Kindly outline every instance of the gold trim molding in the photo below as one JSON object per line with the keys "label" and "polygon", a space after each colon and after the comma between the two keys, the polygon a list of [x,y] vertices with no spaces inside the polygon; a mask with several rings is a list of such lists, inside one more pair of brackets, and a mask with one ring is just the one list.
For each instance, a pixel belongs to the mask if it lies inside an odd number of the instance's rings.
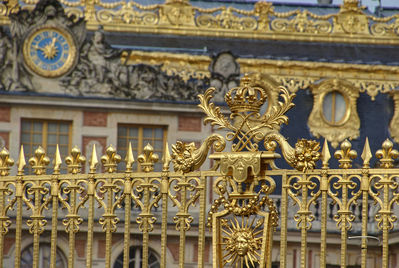
{"label": "gold trim molding", "polygon": [[[59,0],[65,6],[66,14],[87,20],[87,29],[96,30],[100,24],[108,31],[120,31],[140,33],[165,34],[235,38],[247,38],[269,40],[328,42],[399,45],[399,14],[383,18],[372,16],[365,13],[358,0],[350,1],[344,1],[339,12],[325,15],[318,15],[306,10],[295,10],[287,12],[276,12],[272,3],[265,2],[257,2],[252,10],[243,10],[227,6],[205,9],[191,5],[188,0],[167,0],[164,4],[148,5],[141,5],[133,1],[104,2],[100,1],[79,1]],[[0,4],[0,24],[9,24],[8,15],[15,13],[20,9],[32,9],[38,0],[11,0],[6,3]]]}
{"label": "gold trim molding", "polygon": [[[333,79],[328,79],[317,85],[312,85],[311,88],[314,98],[313,108],[308,120],[308,125],[312,134],[318,138],[321,136],[330,141],[332,146],[336,148],[338,144],[346,139],[354,139],[358,137],[360,132],[360,120],[357,111],[356,101],[359,96],[359,92],[353,85],[353,84],[343,80]],[[324,107],[327,95],[330,94],[340,94],[344,100],[343,114],[336,123],[329,122],[325,116],[324,117],[326,107]],[[334,111],[338,110],[337,105],[334,105],[338,102],[332,96],[332,108],[331,121],[335,121],[334,115]]]}
{"label": "gold trim molding", "polygon": [[[258,59],[237,58],[237,62],[240,66],[241,73],[253,73],[266,75],[273,79],[285,87],[291,92],[295,93],[299,90],[307,89],[314,83],[323,79],[337,78],[349,82],[362,93],[368,94],[373,99],[380,93],[388,93],[393,91],[399,87],[399,67],[395,66],[331,63],[298,61],[290,61]],[[190,77],[197,78],[211,77],[208,67],[212,60],[210,57],[187,54],[181,54],[154,52],[131,51],[122,53],[121,62],[126,65],[141,64],[162,65],[161,69],[171,75],[180,75],[186,82]]]}
{"label": "gold trim molding", "polygon": [[121,60],[122,64],[133,65],[138,64],[161,65],[161,70],[165,72],[169,75],[179,75],[185,82],[191,78],[202,79],[206,77],[210,77],[209,66],[211,62],[211,58],[207,56],[196,56],[188,54],[179,54],[156,52],[130,51],[124,51],[121,55]]}

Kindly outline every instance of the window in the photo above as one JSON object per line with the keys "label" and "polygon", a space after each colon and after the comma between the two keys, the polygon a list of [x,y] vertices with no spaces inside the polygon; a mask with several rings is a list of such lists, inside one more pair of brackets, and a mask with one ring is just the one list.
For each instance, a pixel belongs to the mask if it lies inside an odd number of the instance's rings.
{"label": "window", "polygon": [[323,114],[324,118],[329,124],[334,125],[339,125],[345,122],[348,116],[348,111],[347,113],[348,105],[346,99],[344,95],[337,91],[332,91],[328,93],[324,96],[323,103]]}
{"label": "window", "polygon": [[[133,152],[135,159],[143,152],[143,148],[149,143],[154,149],[154,153],[158,154],[160,160],[155,164],[154,169],[156,171],[162,171],[162,166],[161,159],[165,147],[167,134],[166,127],[162,126],[148,126],[126,125],[118,125],[118,139],[117,150],[120,155],[124,158],[128,149],[129,143],[131,143]],[[140,165],[137,165],[138,170]]]}
{"label": "window", "polygon": [[[141,268],[142,266],[142,247],[132,246],[134,247],[130,247],[129,254],[129,268]],[[153,250],[149,249],[148,256],[148,267],[151,268],[160,268],[160,263],[159,259],[157,255]],[[117,258],[114,264],[113,268],[122,268],[123,266],[123,253],[121,253]]]}
{"label": "window", "polygon": [[61,156],[63,158],[69,155],[71,140],[71,123],[67,121],[53,121],[30,119],[21,119],[21,133],[20,144],[24,146],[24,150],[25,156],[28,159],[33,156],[35,151],[40,144],[45,150],[47,155],[52,159],[54,156],[56,150],[56,146],[58,143]]}
{"label": "window", "polygon": [[[39,252],[39,264],[38,266],[42,268],[46,268],[50,267],[50,253],[51,248],[50,244],[44,243],[40,243]],[[33,245],[30,245],[21,252],[21,268],[31,268],[33,263]],[[65,268],[67,267],[66,263],[66,259],[64,255],[59,248],[57,248],[56,253],[56,267],[59,268]]]}

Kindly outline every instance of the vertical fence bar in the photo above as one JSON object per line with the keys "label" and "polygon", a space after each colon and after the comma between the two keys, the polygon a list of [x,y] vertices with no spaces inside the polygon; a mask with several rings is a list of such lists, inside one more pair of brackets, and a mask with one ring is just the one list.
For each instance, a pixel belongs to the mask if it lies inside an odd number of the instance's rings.
{"label": "vertical fence bar", "polygon": [[388,232],[390,227],[388,226],[390,225],[389,218],[391,213],[390,210],[389,191],[391,183],[391,181],[389,177],[385,173],[383,180],[383,209],[379,212],[382,216],[383,224],[382,223],[383,233],[383,239],[382,262],[382,268],[388,268],[388,260],[389,249]]}
{"label": "vertical fence bar", "polygon": [[161,183],[161,187],[160,189],[162,197],[162,211],[161,234],[161,268],[166,268],[167,238],[167,226],[168,206],[169,184],[169,167],[171,160],[168,143],[166,143],[163,158],[163,165]]}
{"label": "vertical fence bar", "polygon": [[[33,188],[35,193],[34,196],[34,207],[33,212],[31,218],[32,218],[31,223],[31,227],[33,230],[33,265],[32,263],[33,268],[39,268],[39,244],[40,232],[39,230],[40,226],[40,222],[42,218],[40,215],[40,205],[41,201],[40,194],[40,186],[36,185],[32,185],[31,189]],[[41,181],[37,181],[38,184]]]}
{"label": "vertical fence bar", "polygon": [[113,232],[112,228],[114,216],[112,212],[114,194],[113,196],[112,178],[107,176],[106,181],[106,182],[104,186],[107,192],[107,204],[105,213],[107,214],[103,215],[106,221],[106,242],[105,263],[105,267],[107,268],[111,268],[112,238],[112,232]]}
{"label": "vertical fence bar", "polygon": [[95,193],[96,189],[95,176],[98,163],[96,148],[94,143],[92,148],[92,152],[90,160],[90,168],[88,178],[87,192],[88,196],[88,227],[87,236],[86,259],[86,268],[92,268],[92,262],[93,254],[92,250],[93,246],[93,241],[94,209]]}
{"label": "vertical fence bar", "polygon": [[104,202],[105,209],[103,214],[99,221],[103,226],[105,230],[106,234],[105,263],[105,268],[111,268],[112,239],[112,233],[116,231],[116,225],[117,221],[116,216],[114,213],[114,191],[117,187],[114,182],[112,175],[117,169],[117,164],[121,161],[121,157],[116,153],[116,149],[111,145],[106,150],[106,154],[101,157],[101,162],[102,162],[107,174],[104,184],[101,188],[102,188],[102,192],[106,195],[106,202]]}
{"label": "vertical fence bar", "polygon": [[58,229],[57,231],[58,221],[58,199],[59,185],[58,183],[60,171],[60,167],[61,163],[62,163],[58,145],[57,144],[55,156],[54,170],[53,175],[51,181],[51,187],[52,209],[52,223],[51,234],[50,265],[51,268],[56,268],[56,260],[57,240],[57,235]]}
{"label": "vertical fence bar", "polygon": [[186,201],[187,191],[187,180],[186,176],[181,176],[181,180],[178,184],[181,188],[181,205],[179,211],[179,229],[180,233],[179,244],[179,266],[180,268],[184,268],[185,256],[185,238],[186,229],[185,225],[186,225],[185,219],[186,221],[188,214],[187,216],[184,210],[185,210],[187,199]]}
{"label": "vertical fence bar", "polygon": [[131,174],[130,172],[126,172],[125,181],[124,193],[125,197],[125,232],[123,236],[123,268],[127,268],[129,267],[129,263],[130,239],[130,219],[132,199],[131,195],[132,187],[132,183],[130,178]]}
{"label": "vertical fence bar", "polygon": [[[361,267],[363,268],[367,268],[367,239],[368,231],[367,233],[368,223],[368,186],[366,191],[363,190],[362,197],[362,231],[361,252]],[[368,176],[364,175],[366,180],[368,180]]]}
{"label": "vertical fence bar", "polygon": [[320,182],[320,189],[322,198],[321,205],[321,233],[320,256],[320,268],[326,268],[326,259],[327,251],[326,253],[327,237],[327,201],[329,185],[328,173],[329,165],[329,161],[331,157],[327,141],[325,139],[322,151],[322,166]]}
{"label": "vertical fence bar", "polygon": [[6,234],[5,226],[5,222],[7,219],[6,215],[4,215],[5,209],[5,191],[8,189],[5,187],[5,183],[2,179],[2,177],[6,175],[1,174],[0,181],[0,217],[1,215],[0,224],[0,268],[3,268],[4,252],[4,237]]}
{"label": "vertical fence bar", "polygon": [[320,187],[321,195],[322,199],[321,204],[321,234],[320,255],[320,266],[321,268],[325,268],[326,266],[326,257],[327,253],[326,250],[327,240],[326,242],[327,236],[327,200],[328,192],[327,194],[328,188],[328,178],[327,171],[328,167],[324,169],[323,168],[322,173]]}
{"label": "vertical fence bar", "polygon": [[130,236],[131,206],[131,188],[132,190],[131,183],[131,177],[130,179],[131,174],[127,172],[126,174],[124,187],[125,211],[124,241],[123,248],[124,246],[123,261],[123,266],[124,268],[128,268],[129,267],[129,263],[130,241]]}
{"label": "vertical fence bar", "polygon": [[145,181],[141,186],[144,188],[144,196],[143,194],[144,201],[144,205],[145,209],[144,213],[148,215],[144,215],[143,222],[143,243],[142,262],[142,267],[144,268],[148,268],[148,259],[149,253],[148,255],[149,249],[149,228],[150,230],[149,224],[150,204],[150,194],[149,189],[150,185],[148,176],[147,178],[146,176]]}
{"label": "vertical fence bar", "polygon": [[309,211],[308,212],[307,206],[308,202],[307,200],[308,194],[308,190],[307,186],[308,184],[308,180],[306,175],[302,175],[301,181],[303,181],[302,188],[301,186],[302,194],[301,192],[302,199],[300,204],[300,211],[298,211],[299,216],[300,214],[301,220],[301,268],[306,268],[307,260],[307,225],[308,221],[307,219]]}
{"label": "vertical fence bar", "polygon": [[287,175],[285,172],[282,176],[282,185],[281,206],[281,226],[280,230],[281,233],[280,238],[281,236],[280,247],[280,262],[281,268],[286,268],[287,266],[286,259],[287,261],[287,226],[288,208],[287,191],[288,187],[287,182]]}
{"label": "vertical fence bar", "polygon": [[361,156],[363,160],[363,165],[361,181],[362,201],[362,229],[361,252],[361,268],[367,268],[367,246],[368,224],[368,201],[370,184],[369,173],[369,169],[370,167],[369,162],[372,156],[369,144],[368,138],[366,138],[364,148]]}
{"label": "vertical fence bar", "polygon": [[167,226],[168,206],[168,191],[169,185],[167,176],[163,176],[162,179],[161,184],[162,204],[162,212],[161,233],[161,268],[167,268],[166,265],[166,261],[167,245],[166,247],[167,239]]}
{"label": "vertical fence bar", "polygon": [[92,252],[93,244],[93,237],[94,213],[94,209],[95,181],[95,176],[92,172],[92,174],[89,174],[88,181],[87,193],[88,195],[88,218],[87,222],[88,226],[87,236],[86,255],[86,266],[87,268],[91,268],[92,266],[93,250]]}
{"label": "vertical fence bar", "polygon": [[[69,237],[69,247],[68,264],[68,268],[73,268],[74,266],[75,252],[75,231],[73,227],[71,226],[75,223],[71,222],[70,223],[69,229],[68,227],[67,230]],[[76,181],[75,179],[71,179],[71,185],[67,188],[71,187],[71,192],[69,193],[70,199],[70,214],[66,216],[69,221],[73,221],[73,217],[76,215],[73,215],[76,209],[76,197],[77,199],[76,192]]]}
{"label": "vertical fence bar", "polygon": [[14,264],[16,268],[19,268],[21,263],[21,246],[22,238],[21,234],[22,230],[22,206],[23,198],[22,200],[23,190],[23,182],[24,168],[26,164],[24,153],[23,146],[21,146],[19,158],[18,163],[18,169],[15,194],[16,198],[16,208],[17,212],[16,217],[15,243],[15,255]]}
{"label": "vertical fence bar", "polygon": [[202,185],[198,188],[200,192],[200,196],[199,202],[200,200],[199,215],[199,227],[198,246],[198,268],[203,268],[204,266],[205,241],[205,225],[206,203],[206,193],[207,195],[206,185],[207,185],[205,176],[201,176],[200,180]]}
{"label": "vertical fence bar", "polygon": [[39,176],[46,174],[46,166],[50,163],[50,159],[46,155],[44,149],[40,146],[34,151],[34,156],[29,159],[29,163],[32,167],[36,176],[31,180],[31,187],[26,190],[28,194],[34,195],[34,200],[33,205],[30,201],[26,203],[32,211],[31,219],[27,221],[27,224],[30,228],[30,232],[33,233],[33,268],[39,268],[39,241],[41,233],[44,231],[44,227],[46,223],[42,214],[42,210],[45,206],[44,203],[42,207],[42,195],[46,194],[46,189],[41,183]]}
{"label": "vertical fence bar", "polygon": [[134,161],[131,144],[129,141],[129,145],[125,160],[126,164],[125,178],[124,183],[124,189],[125,219],[124,238],[123,261],[123,268],[128,268],[130,264],[129,262],[130,258],[129,259],[130,247],[130,232],[131,210],[131,206],[132,198],[131,194],[132,188],[132,183],[131,179],[132,171],[132,165]]}
{"label": "vertical fence bar", "polygon": [[341,268],[346,268],[346,260],[347,254],[346,256],[347,248],[347,230],[348,232],[347,226],[348,222],[347,221],[347,217],[350,213],[347,209],[348,189],[348,185],[349,181],[347,180],[347,176],[345,173],[341,181],[342,189],[342,205],[339,209],[338,214],[340,214],[342,220],[341,225],[341,247],[340,262]]}

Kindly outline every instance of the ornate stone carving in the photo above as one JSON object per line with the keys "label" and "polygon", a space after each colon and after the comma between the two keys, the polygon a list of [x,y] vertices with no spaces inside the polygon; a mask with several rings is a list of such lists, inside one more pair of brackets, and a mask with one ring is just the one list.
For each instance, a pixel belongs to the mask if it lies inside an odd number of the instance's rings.
{"label": "ornate stone carving", "polygon": [[211,75],[210,86],[217,89],[214,98],[216,102],[223,102],[225,95],[229,89],[239,86],[240,67],[235,58],[230,52],[223,52],[214,56],[210,65],[209,68]]}

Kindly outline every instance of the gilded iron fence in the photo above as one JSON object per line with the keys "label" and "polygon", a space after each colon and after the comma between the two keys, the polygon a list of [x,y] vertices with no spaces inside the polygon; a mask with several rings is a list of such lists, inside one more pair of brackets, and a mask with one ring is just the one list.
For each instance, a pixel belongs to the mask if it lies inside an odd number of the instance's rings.
{"label": "gilded iron fence", "polygon": [[[382,237],[380,267],[389,267],[390,233],[397,224],[396,205],[399,201],[398,181],[399,171],[393,165],[399,153],[388,139],[375,154],[379,160],[377,168],[371,168],[372,153],[367,139],[361,157],[363,161],[361,168],[352,168],[352,160],[358,156],[346,140],[333,155],[339,162],[339,169],[329,167],[331,155],[327,142],[322,149],[318,142],[300,139],[293,148],[279,132],[280,125],[289,121],[285,114],[293,105],[294,94],[280,86],[281,100],[260,115],[260,108],[272,94],[261,87],[256,75],[244,77],[240,86],[229,91],[225,99],[231,110],[229,120],[211,101],[214,88],[209,88],[200,98],[200,107],[206,114],[204,122],[228,131],[225,137],[217,134],[210,135],[198,149],[195,145],[176,142],[170,155],[168,145],[162,158],[163,168],[161,172],[153,172],[153,166],[159,159],[150,145],[145,146],[144,153],[136,157],[141,171],[133,171],[134,158],[130,147],[125,158],[126,170],[117,170],[122,158],[111,145],[99,160],[94,145],[86,174],[81,170],[86,160],[77,147],[73,148],[69,156],[62,160],[57,148],[52,164],[52,174],[46,175],[46,168],[51,162],[40,146],[34,156],[26,161],[22,147],[16,166],[17,175],[9,175],[14,162],[5,148],[0,153],[0,267],[5,267],[4,261],[5,239],[14,233],[14,267],[21,267],[22,243],[26,227],[33,238],[33,267],[39,267],[39,253],[43,234],[50,231],[50,267],[56,267],[58,237],[66,232],[68,239],[68,267],[76,267],[76,235],[83,233],[86,238],[86,267],[93,267],[93,235],[105,236],[105,267],[113,267],[113,236],[119,229],[123,235],[123,267],[129,267],[129,250],[133,240],[132,233],[140,234],[142,250],[142,267],[149,267],[149,245],[154,233],[160,233],[160,267],[186,267],[186,237],[191,228],[196,231],[197,263],[198,267],[272,267],[272,247],[279,242],[279,267],[288,267],[287,256],[289,233],[294,220],[300,243],[300,267],[308,267],[308,236],[317,220],[319,227],[315,230],[320,233],[320,267],[327,267],[328,234],[335,230],[340,242],[340,266],[348,266],[348,235],[357,234],[361,239],[361,267],[367,267],[368,239],[372,236]],[[167,244],[171,236],[178,237],[178,261],[174,264],[167,261]],[[284,159],[294,169],[278,169],[274,160],[281,157],[276,151],[278,144]],[[206,159],[211,146],[214,152],[208,157],[215,163],[210,171],[198,171]],[[212,238],[212,264],[205,262],[205,248]],[[223,152],[227,140],[232,142],[231,152]],[[61,164],[66,163],[67,174],[62,174]],[[279,190],[281,194],[278,203],[273,193]],[[33,174],[25,171],[29,163]],[[376,221],[376,228],[370,226],[370,221]],[[97,171],[101,161],[102,171]],[[176,230],[171,234],[170,225]],[[272,241],[277,234],[281,238]],[[169,168],[172,161],[174,172]],[[211,192],[213,198],[208,202]]]}

